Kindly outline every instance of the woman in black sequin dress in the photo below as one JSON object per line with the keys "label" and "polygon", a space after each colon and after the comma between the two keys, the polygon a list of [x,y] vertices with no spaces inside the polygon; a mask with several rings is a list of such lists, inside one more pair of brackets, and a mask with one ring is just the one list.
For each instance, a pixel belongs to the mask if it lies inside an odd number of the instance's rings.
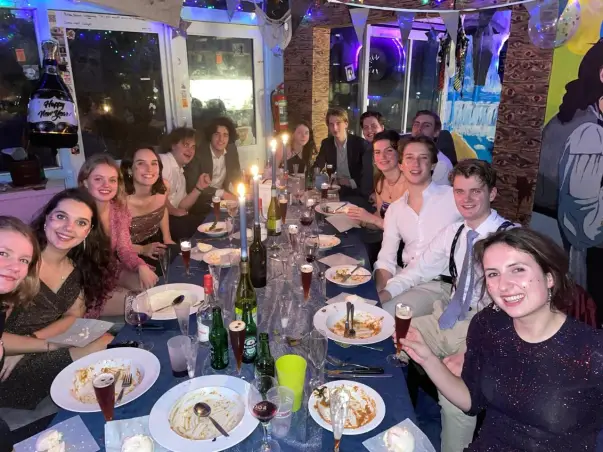
{"label": "woman in black sequin dress", "polygon": [[572,301],[573,285],[567,275],[568,263],[564,252],[548,238],[528,229],[517,228],[495,234],[475,244],[475,260],[482,263],[486,287],[495,304],[477,314],[471,321],[467,338],[467,348],[461,378],[455,377],[425,344],[418,331],[411,329],[406,339],[401,340],[404,348],[414,360],[421,364],[441,392],[455,405],[471,415],[486,410],[486,418],[477,438],[466,451],[514,452],[519,451],[539,452],[594,451],[598,434],[603,427],[603,411],[600,406],[603,395],[603,333],[561,313]]}

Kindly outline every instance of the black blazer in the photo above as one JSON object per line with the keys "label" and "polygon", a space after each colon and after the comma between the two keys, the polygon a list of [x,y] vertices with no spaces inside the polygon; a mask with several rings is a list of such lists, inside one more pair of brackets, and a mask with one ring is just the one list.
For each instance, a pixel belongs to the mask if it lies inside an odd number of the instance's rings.
{"label": "black blazer", "polygon": [[[356,183],[357,189],[353,190],[342,190],[347,187],[342,187],[341,195],[358,195],[368,198],[373,191],[373,173],[372,152],[370,144],[362,138],[348,133],[347,142],[347,150],[348,164],[351,177]],[[337,171],[337,151],[334,137],[330,136],[322,141],[319,153],[316,159],[314,166],[322,169],[327,164],[332,164],[335,171]]]}
{"label": "black blazer", "polygon": [[[200,175],[204,173],[208,174],[211,178],[213,171],[213,163],[211,151],[209,143],[202,143],[196,150],[195,155],[189,164],[185,167],[184,172],[186,183],[187,192],[189,193],[194,189]],[[234,184],[241,179],[241,171],[237,146],[232,143],[228,145],[225,156],[226,177],[223,184],[223,189],[227,192],[230,183]],[[204,203],[210,202],[216,191],[214,187],[207,187],[201,194],[197,203],[201,202]]]}

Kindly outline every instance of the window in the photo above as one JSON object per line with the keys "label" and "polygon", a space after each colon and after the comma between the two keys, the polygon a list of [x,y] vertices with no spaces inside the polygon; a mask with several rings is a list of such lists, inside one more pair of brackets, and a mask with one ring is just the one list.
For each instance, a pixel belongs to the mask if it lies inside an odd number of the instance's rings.
{"label": "window", "polygon": [[227,116],[236,124],[238,136],[237,146],[247,146],[256,145],[257,139],[254,87],[253,52],[253,39],[245,38],[227,38],[191,35],[187,36],[187,53],[189,72],[193,127],[201,132],[206,124],[212,119],[219,116]]}
{"label": "window", "polygon": [[439,47],[437,42],[413,40],[412,45],[411,69],[409,74],[410,80],[408,92],[408,110],[406,118],[406,128],[405,132],[410,133],[412,126],[412,121],[416,113],[421,110],[430,110],[435,112],[439,112],[439,105],[440,93],[437,88],[438,86],[438,80],[437,55]]}
{"label": "window", "polygon": [[66,32],[76,92],[84,152],[87,157],[100,152],[108,152],[116,158],[121,159],[129,152],[142,145],[157,145],[162,135],[166,130],[166,117],[158,36],[154,33],[132,32],[68,28]]}
{"label": "window", "polygon": [[[0,9],[0,76],[0,149],[27,146],[27,105],[32,91],[37,85],[40,74],[40,61],[32,10],[22,10]],[[35,152],[44,167],[57,167],[57,157],[50,149],[44,148],[29,149]],[[3,156],[0,160],[0,172],[8,172],[10,159]]]}

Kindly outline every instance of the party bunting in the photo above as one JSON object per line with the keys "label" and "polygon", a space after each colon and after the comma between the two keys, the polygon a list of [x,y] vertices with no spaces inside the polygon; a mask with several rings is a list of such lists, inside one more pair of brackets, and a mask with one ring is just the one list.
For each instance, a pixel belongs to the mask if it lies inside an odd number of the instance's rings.
{"label": "party bunting", "polygon": [[309,8],[311,7],[314,0],[289,0],[290,9],[291,15],[291,30],[293,36],[301,23]]}
{"label": "party bunting", "polygon": [[232,19],[235,13],[239,7],[240,3],[241,0],[226,0],[227,12],[227,14],[230,22]]}
{"label": "party bunting", "polygon": [[411,32],[415,14],[414,12],[405,12],[400,11],[396,12],[398,25],[400,30],[401,36],[401,41],[404,46]]}
{"label": "party bunting", "polygon": [[270,19],[260,7],[256,3],[255,7],[255,11],[258,21],[258,26],[260,29],[264,44],[270,48],[274,55],[281,56],[288,45],[292,37],[291,30],[291,16],[288,11],[281,19],[277,20]]}
{"label": "party bunting", "polygon": [[129,15],[133,15],[167,24],[175,28],[179,27],[180,21],[180,15],[182,7],[182,0],[85,0],[88,2],[107,7]]}
{"label": "party bunting", "polygon": [[452,12],[440,15],[452,40],[455,45],[457,41],[457,35],[459,23],[460,16],[460,12],[456,11],[457,12]]}
{"label": "party bunting", "polygon": [[191,26],[192,22],[186,21],[182,19],[180,19],[180,23],[178,27],[179,28],[172,27],[172,39],[176,38],[177,37],[181,37],[186,38],[187,36],[187,31],[190,26]]}
{"label": "party bunting", "polygon": [[370,10],[366,8],[349,8],[350,17],[355,30],[358,41],[362,46],[363,43],[364,33],[366,28],[366,24]]}

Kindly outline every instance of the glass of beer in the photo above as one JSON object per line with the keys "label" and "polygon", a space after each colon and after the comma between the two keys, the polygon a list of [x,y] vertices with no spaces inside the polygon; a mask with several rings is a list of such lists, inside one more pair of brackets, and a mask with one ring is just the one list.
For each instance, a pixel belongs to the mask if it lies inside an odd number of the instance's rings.
{"label": "glass of beer", "polygon": [[184,265],[185,271],[185,276],[189,277],[193,276],[190,270],[190,261],[191,251],[192,245],[190,239],[181,239],[180,242],[180,247]]}
{"label": "glass of beer", "polygon": [[412,319],[412,311],[411,307],[402,303],[397,303],[395,307],[395,318],[396,340],[396,353],[388,356],[387,361],[399,367],[403,366],[404,364],[400,359],[400,355],[402,352],[402,346],[399,341],[401,339],[406,338]]}
{"label": "glass of beer", "polygon": [[326,166],[326,170],[329,177],[330,178],[331,178],[334,172],[334,168],[332,164],[327,164]]}
{"label": "glass of beer", "polygon": [[321,186],[321,199],[326,200],[328,197],[329,184],[327,183],[322,183]]}
{"label": "glass of beer", "polygon": [[294,254],[294,256],[298,256],[299,252],[299,229],[297,225],[289,225],[288,228],[288,236],[290,245],[292,250]]}
{"label": "glass of beer", "polygon": [[278,199],[281,216],[282,223],[284,226],[286,222],[286,218],[288,203],[287,196],[284,195],[284,194],[280,194]]}
{"label": "glass of beer", "polygon": [[310,290],[312,278],[313,268],[312,264],[304,264],[300,267],[301,271],[301,276],[302,284],[304,295],[304,299],[305,301],[309,300]]}
{"label": "glass of beer", "polygon": [[215,221],[220,221],[220,206],[221,198],[217,196],[213,196],[212,199],[213,207],[214,209]]}
{"label": "glass of beer", "polygon": [[246,325],[244,321],[237,320],[230,322],[229,327],[229,333],[234,355],[236,360],[237,371],[240,376],[241,370],[242,360],[244,347],[245,335],[245,331]]}
{"label": "glass of beer", "polygon": [[106,421],[112,421],[113,419],[115,402],[115,378],[113,374],[109,373],[102,373],[94,377],[93,384],[94,391],[102,413]]}

